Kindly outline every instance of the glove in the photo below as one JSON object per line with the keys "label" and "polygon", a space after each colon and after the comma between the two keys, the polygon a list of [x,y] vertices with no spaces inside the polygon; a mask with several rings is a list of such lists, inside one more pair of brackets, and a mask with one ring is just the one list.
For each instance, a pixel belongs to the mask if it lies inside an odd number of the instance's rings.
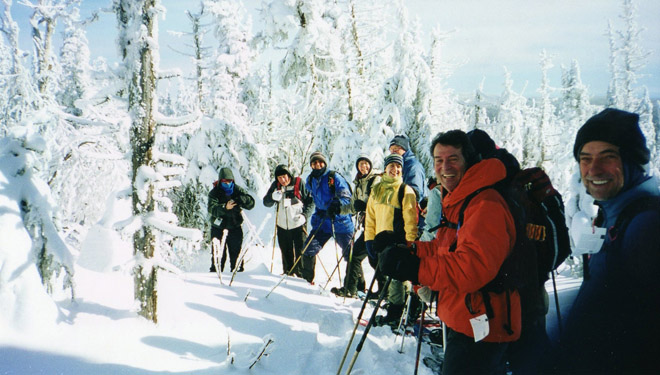
{"label": "glove", "polygon": [[375,237],[373,241],[373,254],[377,257],[386,247],[390,245],[394,245],[401,242],[397,238],[395,232],[391,231],[383,231],[378,233]]}
{"label": "glove", "polygon": [[399,244],[391,244],[386,247],[380,255],[379,263],[379,267],[382,273],[395,279],[401,281],[410,281],[418,285],[418,275],[420,260],[414,253],[413,249]]}
{"label": "glove", "polygon": [[427,304],[430,304],[433,296],[432,297],[433,291],[427,286],[423,286],[418,289],[417,290],[416,292],[420,299]]}
{"label": "glove", "polygon": [[362,200],[355,200],[353,206],[355,211],[359,212],[361,211],[365,211],[366,209],[366,202],[365,202]]}
{"label": "glove", "polygon": [[538,203],[542,202],[546,198],[558,194],[557,190],[553,187],[547,174],[541,168],[535,167],[536,168],[531,168],[521,171],[518,177],[516,177],[519,181],[526,184],[529,195]]}
{"label": "glove", "polygon": [[274,190],[271,196],[272,200],[276,202],[279,202],[282,198],[283,197],[283,193],[279,190]]}
{"label": "glove", "polygon": [[341,203],[337,200],[333,200],[330,204],[327,210],[327,215],[332,218],[340,214],[341,210]]}

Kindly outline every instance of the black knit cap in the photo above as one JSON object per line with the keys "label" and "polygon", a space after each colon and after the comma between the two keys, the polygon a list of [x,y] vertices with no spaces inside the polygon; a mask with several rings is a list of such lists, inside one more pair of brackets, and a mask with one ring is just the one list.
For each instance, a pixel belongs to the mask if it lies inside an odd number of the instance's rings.
{"label": "black knit cap", "polygon": [[410,150],[409,140],[407,136],[403,135],[396,135],[390,142],[390,146],[395,145],[399,146],[405,150],[406,151]]}
{"label": "black knit cap", "polygon": [[579,154],[583,146],[587,143],[593,141],[603,141],[619,147],[622,159],[641,165],[647,164],[650,159],[650,152],[646,145],[646,140],[639,126],[639,115],[621,110],[612,108],[608,108],[593,116],[581,127],[577,133],[573,151],[575,159],[579,162]]}
{"label": "black knit cap", "polygon": [[316,151],[312,153],[310,157],[310,164],[317,160],[323,162],[327,167],[327,163],[325,155],[319,151]]}
{"label": "black knit cap", "polygon": [[282,164],[280,164],[275,168],[274,175],[277,179],[278,176],[287,175],[291,178],[293,178],[292,174],[291,173],[288,169],[286,165]]}

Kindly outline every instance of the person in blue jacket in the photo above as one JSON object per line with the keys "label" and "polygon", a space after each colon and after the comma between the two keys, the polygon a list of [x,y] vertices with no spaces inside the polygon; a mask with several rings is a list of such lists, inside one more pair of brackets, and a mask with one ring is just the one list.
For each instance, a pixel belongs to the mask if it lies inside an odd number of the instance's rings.
{"label": "person in blue jacket", "polygon": [[303,278],[309,282],[314,284],[316,256],[331,237],[342,250],[343,259],[349,259],[350,245],[354,230],[354,225],[351,219],[352,206],[351,201],[352,194],[348,182],[338,173],[328,170],[326,158],[322,153],[317,151],[311,154],[310,159],[311,172],[306,180],[306,187],[313,197],[315,209],[310,221],[310,235],[307,240],[302,258],[303,266]]}
{"label": "person in blue jacket", "polygon": [[591,254],[584,268],[588,269],[561,334],[559,355],[552,364],[555,373],[604,374],[660,374],[660,240],[660,213],[658,180],[649,176],[644,167],[650,160],[650,153],[638,123],[639,115],[616,109],[608,108],[588,120],[577,133],[574,148],[574,155],[579,164],[582,182],[599,207],[599,212],[594,225],[607,229],[602,245],[597,253]]}
{"label": "person in blue jacket", "polygon": [[417,203],[421,202],[424,198],[428,196],[428,190],[426,186],[426,178],[424,168],[412,151],[411,152],[409,138],[405,135],[396,135],[391,139],[389,149],[390,153],[394,153],[402,156],[404,161],[402,179],[403,177],[403,182],[410,186],[415,190],[417,197]]}

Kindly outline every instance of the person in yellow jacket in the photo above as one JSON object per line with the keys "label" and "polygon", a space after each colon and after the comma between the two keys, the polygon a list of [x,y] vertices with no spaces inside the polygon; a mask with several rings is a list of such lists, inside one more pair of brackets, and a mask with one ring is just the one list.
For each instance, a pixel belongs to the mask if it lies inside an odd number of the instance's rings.
{"label": "person in yellow jacket", "polygon": [[[403,159],[399,154],[389,154],[384,161],[385,171],[380,182],[373,186],[367,204],[365,223],[365,241],[368,253],[372,254],[373,240],[377,234],[384,231],[392,231],[401,236],[396,242],[405,243],[416,240],[418,219],[416,194],[412,187],[403,183],[402,177]],[[394,327],[398,324],[404,309],[406,288],[411,289],[410,281],[403,283],[393,279],[388,290],[388,304],[386,316],[376,316],[375,326],[387,324]]]}

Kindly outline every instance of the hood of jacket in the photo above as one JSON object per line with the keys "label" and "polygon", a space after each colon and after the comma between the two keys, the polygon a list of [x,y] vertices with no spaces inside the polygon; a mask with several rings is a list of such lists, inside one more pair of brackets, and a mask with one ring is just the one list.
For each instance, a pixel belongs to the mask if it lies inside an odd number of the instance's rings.
{"label": "hood of jacket", "polygon": [[233,173],[231,169],[227,167],[223,167],[219,172],[218,180],[228,179],[229,180],[234,180],[234,177]]}

